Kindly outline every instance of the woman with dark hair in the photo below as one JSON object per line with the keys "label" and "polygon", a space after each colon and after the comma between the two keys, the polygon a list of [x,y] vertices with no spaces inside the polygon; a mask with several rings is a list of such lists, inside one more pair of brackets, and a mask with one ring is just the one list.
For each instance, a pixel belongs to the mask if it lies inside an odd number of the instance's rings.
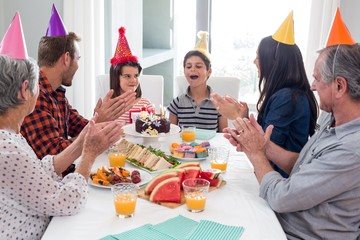
{"label": "woman with dark hair", "polygon": [[[318,114],[318,105],[307,78],[301,53],[298,47],[295,43],[284,42],[274,39],[274,35],[263,38],[259,45],[254,63],[258,69],[260,95],[257,105],[258,115],[257,120],[264,130],[270,125],[274,125],[274,127],[266,153],[274,169],[279,172],[282,176],[287,177],[291,171],[300,151],[307,141],[310,136],[314,134],[316,127],[316,122]],[[212,94],[213,101],[221,114],[231,119],[248,117],[248,108],[246,103],[237,101],[229,97],[222,98],[217,94]],[[282,149],[286,151],[286,157],[282,157],[279,153]]]}
{"label": "woman with dark hair", "polygon": [[200,40],[197,44],[194,50],[189,51],[185,56],[183,61],[184,73],[186,79],[189,84],[186,93],[183,94],[173,99],[168,108],[170,115],[169,119],[171,123],[183,126],[191,125],[201,129],[216,130],[214,131],[222,132],[227,126],[227,119],[219,114],[214,105],[210,99],[210,94],[213,92],[211,87],[207,85],[207,81],[212,72],[210,58],[207,49],[201,41],[205,41],[206,37],[206,32],[199,32],[198,36]]}
{"label": "woman with dark hair", "polygon": [[111,60],[111,65],[109,74],[110,76],[110,89],[114,89],[113,98],[117,97],[128,91],[135,91],[136,95],[136,99],[134,104],[131,109],[124,113],[119,119],[123,121],[127,124],[131,123],[132,119],[131,112],[138,112],[143,109],[153,113],[154,107],[148,99],[142,97],[141,87],[139,82],[139,78],[142,68],[136,56],[133,56],[129,47],[127,40],[125,36],[125,28],[121,27],[119,30],[119,34],[120,34],[117,47],[114,56]]}

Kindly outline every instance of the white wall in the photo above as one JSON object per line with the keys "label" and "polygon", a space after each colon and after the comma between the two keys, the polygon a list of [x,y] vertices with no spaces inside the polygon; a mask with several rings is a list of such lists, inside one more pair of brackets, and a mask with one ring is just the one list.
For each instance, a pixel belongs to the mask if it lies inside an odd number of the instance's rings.
{"label": "white wall", "polygon": [[343,20],[347,26],[352,36],[356,42],[360,42],[360,29],[359,25],[360,19],[359,13],[360,5],[360,1],[358,0],[345,0],[347,1],[342,1],[340,2],[341,8],[341,13]]}
{"label": "white wall", "polygon": [[23,29],[27,47],[28,53],[30,57],[37,59],[37,50],[39,41],[41,37],[45,35],[50,17],[53,2],[61,16],[63,12],[63,0],[35,0],[0,0],[0,38],[2,39],[15,14],[16,10],[20,13],[22,24]]}

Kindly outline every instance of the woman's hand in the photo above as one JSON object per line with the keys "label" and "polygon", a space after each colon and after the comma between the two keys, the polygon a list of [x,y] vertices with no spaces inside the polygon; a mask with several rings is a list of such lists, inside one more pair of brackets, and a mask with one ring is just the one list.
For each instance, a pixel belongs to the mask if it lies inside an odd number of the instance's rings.
{"label": "woman's hand", "polygon": [[249,110],[247,104],[244,102],[238,102],[237,100],[230,96],[226,96],[222,97],[218,94],[216,93],[212,93],[211,96],[211,100],[220,114],[231,120],[233,120],[239,117],[244,118],[242,117],[247,117],[248,115]]}
{"label": "woman's hand", "polygon": [[85,138],[84,137],[83,150],[82,155],[87,155],[96,157],[103,152],[120,139],[123,133],[122,127],[124,122],[116,121],[109,122],[97,124],[92,120],[90,120],[88,126],[87,132]]}

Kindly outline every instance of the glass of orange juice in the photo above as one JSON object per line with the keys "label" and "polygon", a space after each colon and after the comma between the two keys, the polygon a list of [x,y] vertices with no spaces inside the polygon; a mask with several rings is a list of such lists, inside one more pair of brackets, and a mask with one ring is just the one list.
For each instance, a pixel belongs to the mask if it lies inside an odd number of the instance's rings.
{"label": "glass of orange juice", "polygon": [[108,154],[108,156],[109,162],[111,167],[124,167],[126,160],[127,155],[126,154],[127,152],[125,147],[119,148],[121,147],[115,146],[113,146],[110,150]]}
{"label": "glass of orange juice", "polygon": [[188,211],[193,212],[201,212],[205,209],[206,199],[206,194],[207,194],[209,190],[210,182],[204,179],[196,178],[191,178],[183,181],[182,185],[184,190],[185,200],[187,207]]}
{"label": "glass of orange juice", "polygon": [[133,217],[134,215],[137,199],[138,191],[139,187],[136,184],[132,183],[118,183],[112,186],[112,191],[115,209],[116,215],[120,218],[126,218]]}
{"label": "glass of orange juice", "polygon": [[182,135],[182,141],[185,142],[191,142],[195,141],[196,133],[195,135],[196,129],[196,127],[194,126],[184,126],[184,125],[180,128],[182,128],[181,137]]}
{"label": "glass of orange juice", "polygon": [[228,159],[229,155],[229,149],[225,147],[221,146],[222,147],[212,147],[208,149],[208,153],[210,161],[211,168],[214,169],[218,169],[222,171],[223,172],[225,172],[227,168]]}

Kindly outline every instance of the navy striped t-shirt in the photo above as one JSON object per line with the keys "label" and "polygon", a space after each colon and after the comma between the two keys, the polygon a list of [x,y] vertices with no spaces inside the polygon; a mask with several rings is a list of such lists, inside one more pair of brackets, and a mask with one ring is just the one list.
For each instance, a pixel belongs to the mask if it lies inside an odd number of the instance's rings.
{"label": "navy striped t-shirt", "polygon": [[[179,126],[186,125],[193,125],[197,128],[203,129],[214,130],[218,131],[218,121],[221,116],[209,98],[204,99],[198,106],[195,101],[189,94],[189,86],[187,92],[177,97],[172,101],[167,109],[173,114],[177,117]],[[212,92],[211,86],[208,86],[210,93]]]}

